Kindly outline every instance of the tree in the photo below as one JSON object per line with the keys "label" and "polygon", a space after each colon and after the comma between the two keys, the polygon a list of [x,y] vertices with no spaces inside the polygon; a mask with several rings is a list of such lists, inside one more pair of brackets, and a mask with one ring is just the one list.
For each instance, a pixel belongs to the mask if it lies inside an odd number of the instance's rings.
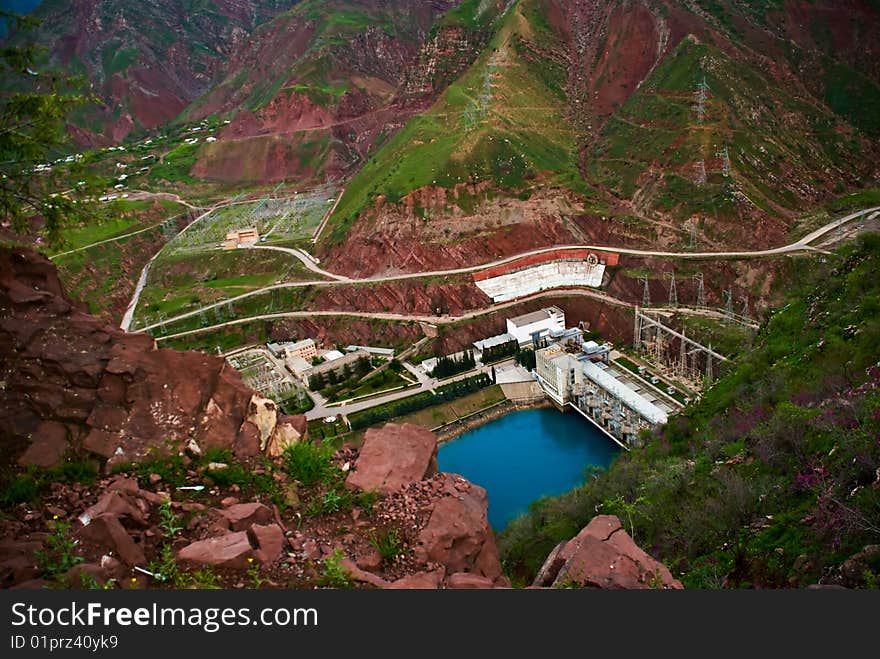
{"label": "tree", "polygon": [[45,234],[52,240],[57,239],[59,229],[65,220],[85,218],[93,212],[84,201],[93,190],[82,164],[75,159],[62,167],[46,166],[70,141],[65,129],[68,117],[73,109],[93,100],[91,96],[75,90],[81,81],[46,68],[45,50],[26,40],[28,31],[36,25],[34,19],[0,11],[0,17],[6,21],[11,35],[0,48],[0,79],[2,83],[0,94],[0,215],[10,221],[15,232],[23,232],[30,216],[43,216]]}
{"label": "tree", "polygon": [[318,391],[324,388],[326,384],[324,376],[322,373],[319,372],[314,374],[310,377],[309,382],[310,388],[314,391]]}

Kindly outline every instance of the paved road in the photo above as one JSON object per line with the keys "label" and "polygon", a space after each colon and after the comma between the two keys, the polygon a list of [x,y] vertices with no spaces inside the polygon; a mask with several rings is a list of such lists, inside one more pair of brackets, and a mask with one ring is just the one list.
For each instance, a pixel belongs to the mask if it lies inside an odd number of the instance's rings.
{"label": "paved road", "polygon": [[[135,310],[139,301],[139,298],[146,284],[150,268],[158,256],[163,252],[160,248],[149,260],[145,265],[141,272],[137,285],[120,324],[120,328],[126,331],[129,331]],[[177,234],[177,236],[182,235],[191,226],[211,214],[217,207],[212,207],[204,212]]]}
{"label": "paved road", "polygon": [[560,250],[567,251],[589,249],[594,251],[611,252],[636,256],[690,259],[731,258],[763,258],[804,251],[818,251],[810,243],[839,227],[859,217],[875,211],[880,211],[880,206],[855,212],[826,224],[793,243],[784,246],[762,250],[744,251],[698,252],[678,252],[636,249],[624,247],[602,246],[581,244],[540,248],[480,265],[452,269],[363,278],[355,280],[332,273],[316,266],[312,259],[301,250],[284,250],[292,253],[314,272],[325,276],[343,281],[357,281],[362,283],[395,281],[405,279],[470,273],[511,262],[521,258]]}
{"label": "paved road", "polygon": [[[880,206],[858,211],[828,223],[793,243],[783,246],[764,250],[708,252],[673,252],[590,245],[575,245],[540,248],[485,264],[454,269],[373,277],[355,280],[320,268],[312,257],[302,250],[259,245],[259,249],[273,249],[286,252],[298,259],[312,272],[328,277],[330,281],[290,282],[267,286],[167,319],[166,324],[187,318],[229,303],[277,289],[311,286],[328,286],[355,283],[380,283],[425,277],[464,274],[511,262],[521,258],[560,250],[565,251],[586,249],[649,257],[697,259],[762,258],[783,255],[805,251],[818,251],[810,243],[852,220],[880,210]],[[336,312],[328,312],[324,315],[372,317],[380,319],[380,315]],[[633,305],[602,294],[595,295],[612,303],[629,306]],[[243,321],[284,317],[278,314],[270,314],[239,320]],[[421,320],[426,317],[392,315],[394,320]],[[320,315],[320,312],[289,312],[291,318],[300,315]],[[139,330],[146,331],[159,327],[159,322]],[[491,306],[489,310],[497,310],[509,304]],[[222,327],[236,322],[217,324],[211,328]],[[466,315],[457,319],[464,319],[471,316]]]}
{"label": "paved road", "polygon": [[283,252],[292,255],[302,262],[307,269],[322,276],[341,282],[350,282],[355,281],[348,277],[329,272],[319,267],[316,259],[302,250],[298,249],[267,245],[253,245],[251,249],[257,249]]}
{"label": "paved road", "polygon": [[482,373],[488,373],[491,367],[483,366],[473,370],[445,379],[441,381],[435,378],[431,378],[410,365],[404,363],[405,368],[419,379],[419,386],[396,392],[383,396],[341,405],[337,404],[331,405],[316,402],[316,406],[306,414],[307,420],[321,419],[329,416],[342,414],[347,416],[359,411],[404,398],[426,391],[431,391],[439,386],[463,379]]}
{"label": "paved road", "polygon": [[[614,305],[632,308],[633,304],[596,291],[581,289],[562,289],[558,288],[541,292],[515,300],[490,305],[485,308],[471,311],[458,316],[442,316],[403,314],[380,312],[330,311],[323,310],[283,312],[240,318],[205,327],[164,336],[157,337],[158,341],[191,335],[260,320],[282,320],[286,318],[345,317],[382,320],[427,322],[433,324],[449,324],[478,317],[531,300],[545,297],[574,296],[591,297]],[[164,321],[166,325],[174,321],[193,316],[201,312],[198,310]],[[136,331],[142,332],[160,327],[159,322]],[[204,308],[209,309],[227,304],[230,300]],[[233,301],[240,298],[232,298]]]}

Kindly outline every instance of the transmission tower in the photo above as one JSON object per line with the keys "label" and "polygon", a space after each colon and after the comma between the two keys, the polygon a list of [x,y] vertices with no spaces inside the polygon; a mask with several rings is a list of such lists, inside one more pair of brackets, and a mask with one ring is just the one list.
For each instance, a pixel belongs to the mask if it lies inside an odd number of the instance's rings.
{"label": "transmission tower", "polygon": [[713,372],[712,349],[711,344],[709,344],[709,350],[707,353],[706,380],[706,386],[710,385],[713,379]]}
{"label": "transmission tower", "polygon": [[642,306],[647,307],[651,306],[651,300],[650,293],[648,276],[643,276],[638,279],[643,282],[643,295]]}
{"label": "transmission tower", "polygon": [[697,104],[697,111],[696,109],[699,124],[703,123],[705,115],[705,101],[707,101],[709,88],[704,75],[702,79],[697,85],[697,90],[695,93]]}
{"label": "transmission tower", "polygon": [[707,174],[704,160],[700,160],[696,165],[696,170],[697,172],[695,182],[696,186],[702,186],[706,184],[707,180]]}
{"label": "transmission tower", "polygon": [[725,304],[725,312],[727,317],[730,318],[733,314],[732,289],[724,290]]}
{"label": "transmission tower", "polygon": [[691,224],[689,228],[689,245],[690,249],[695,249],[697,245],[697,241],[696,234],[697,228],[695,224]]}
{"label": "transmission tower", "polygon": [[697,292],[696,299],[696,304],[698,308],[705,308],[705,301],[704,278],[702,273],[700,272],[692,276],[693,282],[695,283]]}
{"label": "transmission tower", "polygon": [[674,308],[678,308],[678,301],[676,283],[674,271],[667,273],[670,279],[669,298],[669,306]]}
{"label": "transmission tower", "polygon": [[717,157],[721,158],[722,162],[722,173],[724,177],[729,177],[731,172],[731,165],[728,146],[725,146],[722,150],[716,153]]}
{"label": "transmission tower", "polygon": [[679,371],[681,377],[686,377],[687,365],[687,361],[686,342],[685,338],[686,336],[686,332],[684,328],[682,328],[682,337],[680,341],[680,348]]}
{"label": "transmission tower", "polygon": [[749,318],[749,298],[747,294],[742,300],[743,303],[742,316],[747,319]]}

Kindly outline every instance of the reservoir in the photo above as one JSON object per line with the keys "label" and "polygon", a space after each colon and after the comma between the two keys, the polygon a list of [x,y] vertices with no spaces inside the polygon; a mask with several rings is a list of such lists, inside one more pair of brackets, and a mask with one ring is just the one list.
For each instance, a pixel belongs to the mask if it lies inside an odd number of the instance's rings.
{"label": "reservoir", "polygon": [[530,503],[542,496],[561,494],[582,483],[584,471],[589,466],[608,467],[621,448],[576,412],[562,413],[551,407],[513,412],[474,429],[453,440],[440,445],[438,453],[439,471],[456,473],[487,490],[489,502],[488,518],[493,530],[500,531],[514,518],[526,512]]}

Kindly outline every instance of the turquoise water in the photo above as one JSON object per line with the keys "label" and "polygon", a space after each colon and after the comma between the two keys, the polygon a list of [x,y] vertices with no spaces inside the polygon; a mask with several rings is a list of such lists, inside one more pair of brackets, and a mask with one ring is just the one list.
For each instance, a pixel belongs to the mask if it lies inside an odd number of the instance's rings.
{"label": "turquoise water", "polygon": [[455,440],[440,445],[438,453],[438,466],[441,471],[459,474],[487,490],[489,502],[488,517],[493,530],[501,530],[514,518],[527,511],[529,504],[542,496],[561,494],[582,483],[584,470],[589,466],[607,467],[621,449],[587,420],[572,411],[564,414],[554,409],[535,409],[510,413],[464,434]]}

